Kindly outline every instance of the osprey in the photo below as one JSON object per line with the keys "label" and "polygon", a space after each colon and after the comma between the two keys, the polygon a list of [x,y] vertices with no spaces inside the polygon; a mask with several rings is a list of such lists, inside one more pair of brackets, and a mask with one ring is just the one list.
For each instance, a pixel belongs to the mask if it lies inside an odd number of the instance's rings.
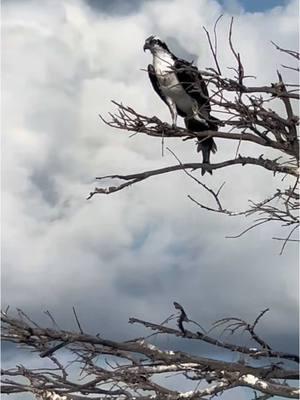
{"label": "osprey", "polygon": [[[144,51],[149,50],[153,56],[153,64],[148,64],[148,71],[149,77],[154,89],[160,97],[167,105],[171,114],[173,127],[176,127],[177,114],[184,118],[185,125],[190,131],[199,132],[207,130],[217,130],[217,119],[210,115],[211,107],[210,109],[209,98],[207,87],[197,67],[186,61],[178,58],[171,52],[166,44],[155,36],[151,36],[145,40]],[[203,163],[209,164],[211,151],[215,153],[217,148],[213,138],[205,138],[198,142],[197,151],[202,151],[203,157]],[[202,168],[202,176],[207,171]],[[211,175],[213,171],[208,171]]]}

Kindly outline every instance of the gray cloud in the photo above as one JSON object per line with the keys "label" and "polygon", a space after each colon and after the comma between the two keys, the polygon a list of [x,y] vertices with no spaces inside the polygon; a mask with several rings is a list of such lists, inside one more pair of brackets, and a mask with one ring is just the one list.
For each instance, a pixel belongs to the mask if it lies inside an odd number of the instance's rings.
{"label": "gray cloud", "polygon": [[121,15],[133,13],[137,13],[140,9],[144,2],[149,2],[152,0],[141,0],[143,1],[135,0],[124,0],[126,1],[118,0],[86,0],[87,4],[95,10],[99,12],[104,13],[115,15]]}
{"label": "gray cloud", "polygon": [[[198,65],[203,67],[213,66],[202,25],[210,28],[222,10],[216,2],[189,0],[190,7],[180,0],[143,2],[133,15],[109,16],[99,9],[97,14],[85,2],[49,1],[29,1],[4,3],[3,46],[3,97],[4,167],[3,192],[3,305],[23,308],[35,318],[49,324],[42,312],[48,308],[65,328],[75,328],[71,310],[74,304],[86,330],[117,339],[130,338],[142,330],[127,324],[129,315],[160,322],[174,311],[172,304],[174,300],[183,304],[192,318],[207,326],[217,319],[229,315],[236,315],[251,320],[265,307],[272,308],[261,327],[261,333],[282,350],[296,351],[298,290],[297,249],[290,245],[283,257],[278,257],[279,247],[270,237],[279,235],[279,227],[265,226],[237,240],[227,240],[224,236],[241,232],[251,222],[244,219],[230,219],[207,213],[199,209],[186,198],[187,193],[206,202],[210,200],[185,174],[175,174],[152,180],[110,197],[98,197],[88,202],[84,199],[95,184],[94,176],[123,171],[128,173],[176,163],[170,154],[161,159],[161,141],[136,135],[129,140],[126,133],[117,132],[100,123],[98,113],[105,115],[113,109],[110,100],[115,99],[134,107],[141,112],[171,121],[168,111],[153,91],[143,68],[150,62],[149,55],[142,52],[144,38],[154,32],[168,42],[179,56],[197,60]],[[256,15],[241,13],[235,22],[234,39],[250,74],[258,75],[257,81],[265,84],[276,80],[276,69],[284,62],[269,43],[271,39],[284,47],[297,47],[297,1],[290,1],[286,7]],[[204,179],[217,188],[225,179],[224,200],[226,206],[241,209],[246,206],[249,198],[260,200],[281,184],[280,180],[254,168],[241,169],[234,167]],[[183,161],[199,160],[193,144],[167,140],[168,144]],[[236,148],[230,143],[219,141],[216,161],[235,154]],[[233,64],[226,44],[218,47],[223,68]],[[220,28],[220,39],[227,37],[229,17],[226,13]],[[242,146],[241,152],[256,152],[256,147]],[[287,80],[293,80],[292,71],[283,71]]]}

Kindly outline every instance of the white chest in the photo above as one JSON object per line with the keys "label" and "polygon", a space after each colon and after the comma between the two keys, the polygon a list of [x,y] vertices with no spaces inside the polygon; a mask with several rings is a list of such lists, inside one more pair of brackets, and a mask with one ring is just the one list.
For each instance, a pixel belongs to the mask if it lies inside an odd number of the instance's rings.
{"label": "white chest", "polygon": [[176,75],[172,69],[174,62],[170,55],[165,53],[154,56],[153,60],[153,64],[160,87],[163,93],[167,98],[171,98],[182,111],[189,115],[193,113],[194,101],[185,91],[182,87],[177,78]]}

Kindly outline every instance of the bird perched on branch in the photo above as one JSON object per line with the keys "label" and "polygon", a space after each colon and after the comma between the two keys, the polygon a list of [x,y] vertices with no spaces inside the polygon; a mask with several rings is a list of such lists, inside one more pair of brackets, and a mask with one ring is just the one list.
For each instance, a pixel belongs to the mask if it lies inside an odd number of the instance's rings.
{"label": "bird perched on branch", "polygon": [[[200,132],[208,130],[218,130],[218,120],[210,115],[211,110],[209,100],[209,96],[206,84],[196,66],[185,60],[177,58],[169,49],[165,43],[155,36],[151,36],[145,40],[144,51],[149,50],[153,56],[153,64],[148,64],[148,71],[149,77],[154,89],[160,97],[167,105],[170,111],[172,119],[172,126],[176,128],[177,116],[178,115],[184,118],[185,126],[190,130],[194,132]],[[209,164],[211,152],[215,153],[217,148],[212,136],[198,141],[197,150],[198,152],[202,151],[204,164]],[[202,168],[202,176],[206,172],[206,168]],[[208,171],[211,175],[213,171]]]}

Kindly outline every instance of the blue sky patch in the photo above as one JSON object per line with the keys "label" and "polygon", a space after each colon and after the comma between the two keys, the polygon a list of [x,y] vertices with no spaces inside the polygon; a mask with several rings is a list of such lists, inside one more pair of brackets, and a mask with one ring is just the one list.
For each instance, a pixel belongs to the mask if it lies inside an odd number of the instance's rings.
{"label": "blue sky patch", "polygon": [[218,0],[220,3],[226,7],[236,7],[240,5],[246,10],[244,11],[252,12],[267,11],[265,10],[271,9],[277,6],[283,6],[288,3],[288,0],[234,0]]}

